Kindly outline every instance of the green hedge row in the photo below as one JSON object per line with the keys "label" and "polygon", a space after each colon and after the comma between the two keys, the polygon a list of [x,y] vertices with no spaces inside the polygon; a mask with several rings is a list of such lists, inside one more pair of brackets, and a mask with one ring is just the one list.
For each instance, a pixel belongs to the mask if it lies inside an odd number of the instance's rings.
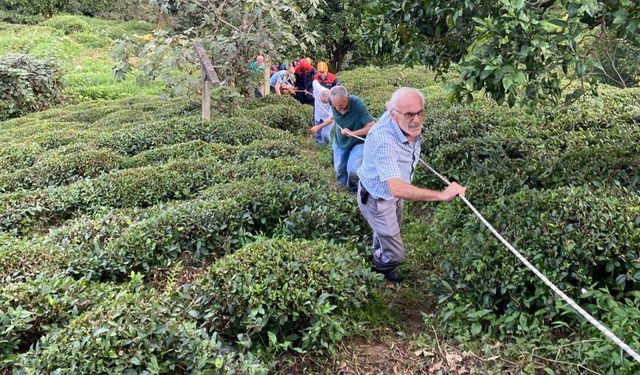
{"label": "green hedge row", "polygon": [[[56,282],[29,282],[14,287],[21,292],[11,292],[10,304],[18,311],[35,310],[43,320],[60,323],[45,328],[36,346],[23,354],[14,353],[10,360],[15,369],[33,372],[71,371],[82,373],[111,372],[189,373],[203,371],[223,374],[246,373],[265,373],[267,369],[249,354],[239,354],[245,350],[275,352],[293,349],[301,351],[332,350],[350,329],[350,314],[367,302],[379,277],[372,272],[356,250],[320,241],[292,241],[278,240],[259,240],[218,261],[187,290],[167,289],[163,294],[143,288],[141,276],[135,273],[131,282],[118,288],[103,286],[94,294],[90,293],[94,285],[84,280],[76,281],[66,278]],[[236,349],[227,344],[237,341]],[[73,314],[65,314],[70,306]],[[51,302],[57,302],[56,308],[51,307]],[[43,295],[36,292],[45,289]],[[101,303],[92,305],[98,299]]]}
{"label": "green hedge row", "polygon": [[158,166],[143,167],[118,171],[89,180],[75,183],[70,185],[32,191],[24,191],[0,195],[0,230],[20,234],[26,233],[33,227],[44,229],[71,217],[74,213],[87,212],[105,207],[145,207],[173,199],[182,199],[190,197],[195,192],[216,181],[216,172],[222,167],[215,160],[199,159],[197,160],[180,160]]}
{"label": "green hedge row", "polygon": [[[622,301],[640,288],[640,197],[626,189],[563,188],[542,191],[524,190],[514,195],[502,198],[493,205],[482,208],[483,213],[496,228],[539,269],[561,289],[574,298],[581,296],[583,288],[608,288],[616,300]],[[443,264],[443,296],[454,294],[456,303],[445,304],[445,309],[453,313],[461,306],[465,306],[469,323],[474,325],[476,335],[481,328],[498,332],[502,335],[535,333],[543,325],[558,320],[566,320],[550,291],[486,230],[479,221],[460,204],[454,204],[438,210],[433,230],[438,239],[432,254],[438,254]],[[482,313],[471,314],[469,310]]]}
{"label": "green hedge row", "polygon": [[162,121],[155,123],[150,123],[126,129],[100,134],[96,142],[97,146],[109,148],[126,155],[133,155],[153,148],[196,140],[201,140],[211,143],[225,143],[233,145],[246,144],[258,139],[279,139],[286,138],[286,133],[260,124],[255,121],[241,117],[222,118],[214,120],[208,123],[202,122],[196,116],[174,120]]}
{"label": "green hedge row", "polygon": [[291,137],[275,140],[257,140],[242,146],[233,146],[216,143],[209,143],[199,140],[151,149],[128,158],[124,157],[109,149],[84,149],[92,146],[85,144],[70,145],[42,154],[32,166],[7,173],[0,173],[0,192],[11,192],[21,189],[34,189],[46,187],[63,185],[98,176],[119,169],[135,168],[162,164],[180,159],[196,159],[205,158],[227,162],[238,163],[253,159],[286,157],[300,155],[299,147]]}
{"label": "green hedge row", "polygon": [[108,284],[98,284],[90,282],[84,279],[78,280],[62,276],[51,277],[47,275],[37,277],[25,282],[8,284],[0,289],[0,311],[4,317],[0,321],[0,365],[4,362],[13,362],[20,351],[25,351],[43,335],[57,326],[66,325],[70,320],[104,300],[109,294],[113,294],[114,288]]}
{"label": "green hedge row", "polygon": [[194,284],[189,291],[189,305],[193,307],[193,315],[202,325],[232,338],[238,338],[241,345],[248,347],[266,347],[269,351],[304,350],[335,350],[335,344],[343,338],[347,332],[350,313],[367,303],[378,277],[369,270],[369,266],[356,250],[328,244],[324,241],[299,241],[291,242],[279,239],[263,239],[251,243],[240,250],[217,261]]}
{"label": "green hedge row", "polygon": [[250,360],[245,362],[241,356],[222,347],[223,343],[216,334],[199,327],[177,307],[171,295],[163,295],[153,290],[143,288],[141,275],[133,275],[132,281],[123,287],[108,293],[101,303],[73,319],[64,327],[52,329],[38,341],[38,346],[18,357],[13,364],[16,369],[30,373],[192,373],[233,374],[244,373],[252,368],[259,370],[261,364]]}
{"label": "green hedge row", "polygon": [[288,131],[295,134],[300,134],[307,133],[309,128],[313,125],[313,107],[302,105],[293,108],[289,105],[281,104],[271,104],[273,105],[263,106],[252,110],[242,111],[242,115],[259,121],[264,125],[277,129]]}

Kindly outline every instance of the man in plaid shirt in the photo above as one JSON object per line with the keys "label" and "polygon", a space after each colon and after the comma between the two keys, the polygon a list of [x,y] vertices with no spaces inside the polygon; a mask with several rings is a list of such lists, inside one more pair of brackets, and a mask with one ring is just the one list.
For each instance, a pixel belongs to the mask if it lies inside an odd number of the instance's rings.
{"label": "man in plaid shirt", "polygon": [[395,268],[405,261],[404,247],[400,234],[403,205],[403,200],[420,201],[450,201],[459,194],[464,194],[465,188],[454,182],[443,191],[437,191],[421,188],[410,183],[420,156],[422,137],[425,99],[421,92],[412,88],[403,87],[395,91],[387,105],[387,111],[369,132],[364,145],[362,165],[358,171],[359,182],[358,193],[358,204],[361,212],[373,231],[373,254],[372,265],[374,270],[383,274],[388,281],[397,282],[403,280]]}

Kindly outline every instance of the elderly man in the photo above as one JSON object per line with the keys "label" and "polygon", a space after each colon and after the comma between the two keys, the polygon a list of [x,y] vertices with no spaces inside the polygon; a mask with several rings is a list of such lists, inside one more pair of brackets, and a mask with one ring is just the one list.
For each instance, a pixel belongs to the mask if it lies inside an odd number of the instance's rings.
{"label": "elderly man", "polygon": [[421,92],[415,89],[403,87],[395,91],[387,105],[387,111],[370,131],[364,146],[363,164],[358,173],[360,181],[358,192],[358,204],[361,212],[373,230],[373,255],[372,262],[373,270],[382,273],[388,281],[397,282],[403,280],[396,270],[397,266],[405,261],[404,247],[400,234],[403,205],[403,200],[418,201],[448,201],[465,192],[465,188],[454,182],[442,192],[421,188],[411,184],[411,180],[419,159],[421,148],[425,100]]}
{"label": "elderly man", "polygon": [[295,89],[293,83],[290,82],[295,79],[294,76],[294,67],[292,66],[287,69],[281,70],[273,74],[270,79],[270,88],[271,92],[277,95],[281,95],[282,92],[290,94],[295,96]]}
{"label": "elderly man", "polygon": [[315,138],[316,143],[322,145],[330,143],[330,135],[333,122],[333,118],[331,108],[328,103],[330,92],[328,89],[324,88],[318,80],[313,80],[314,110],[314,126],[310,129]]}
{"label": "elderly man", "polygon": [[353,95],[349,95],[347,89],[343,86],[335,86],[330,91],[330,97],[329,101],[332,111],[334,122],[337,126],[333,144],[333,156],[334,168],[338,182],[343,185],[347,186],[352,192],[356,192],[358,185],[358,177],[357,172],[362,162],[363,142],[352,136],[357,136],[362,137],[366,136],[375,123],[365,104],[360,97]]}

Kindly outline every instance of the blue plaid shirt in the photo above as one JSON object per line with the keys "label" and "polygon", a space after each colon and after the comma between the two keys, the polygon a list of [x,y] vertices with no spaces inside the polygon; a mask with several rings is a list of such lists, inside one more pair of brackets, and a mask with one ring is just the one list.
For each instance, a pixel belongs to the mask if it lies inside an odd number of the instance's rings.
{"label": "blue plaid shirt", "polygon": [[388,200],[393,199],[386,181],[393,178],[399,178],[410,184],[420,156],[422,136],[417,137],[412,145],[390,117],[389,112],[385,112],[368,134],[364,146],[362,166],[358,170],[359,181],[372,197]]}

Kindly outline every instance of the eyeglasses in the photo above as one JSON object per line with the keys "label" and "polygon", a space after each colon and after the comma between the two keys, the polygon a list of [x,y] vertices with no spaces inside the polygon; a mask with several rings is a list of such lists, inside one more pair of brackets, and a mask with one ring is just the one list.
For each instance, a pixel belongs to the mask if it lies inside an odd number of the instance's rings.
{"label": "eyeglasses", "polygon": [[407,121],[413,121],[416,116],[421,119],[423,118],[425,114],[425,110],[423,109],[417,112],[401,112],[396,109],[392,109],[405,117],[403,118]]}

